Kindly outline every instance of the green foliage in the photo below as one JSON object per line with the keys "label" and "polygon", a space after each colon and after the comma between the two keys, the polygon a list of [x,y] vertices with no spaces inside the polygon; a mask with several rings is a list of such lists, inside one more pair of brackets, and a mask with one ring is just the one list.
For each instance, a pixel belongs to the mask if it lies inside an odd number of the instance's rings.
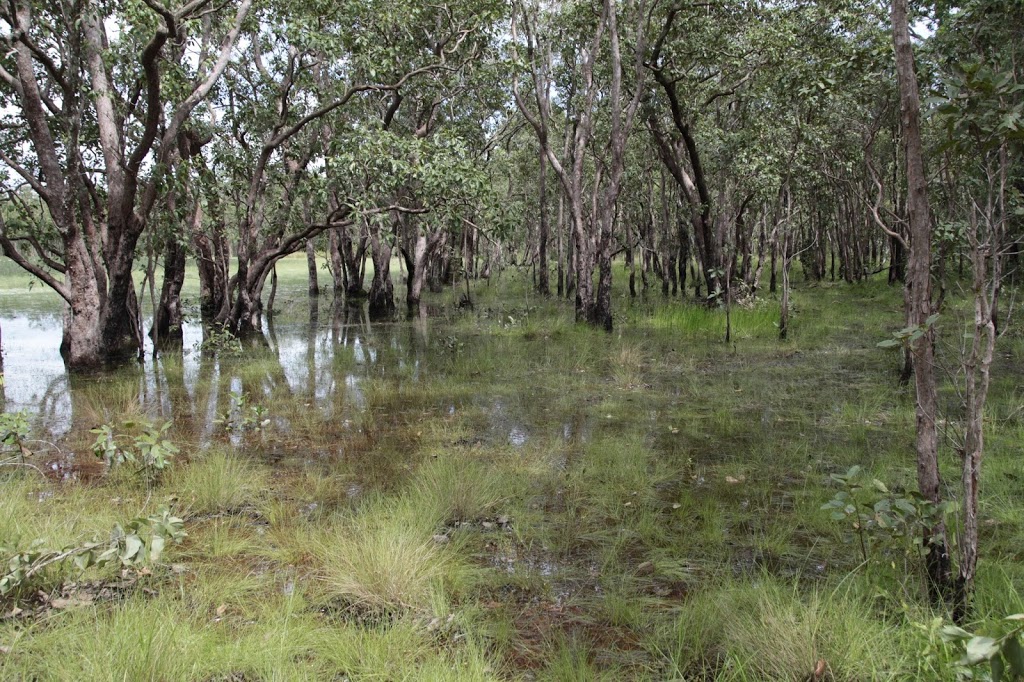
{"label": "green foliage", "polygon": [[30,433],[30,428],[28,420],[28,414],[24,411],[6,412],[0,414],[0,445],[3,452],[13,451],[18,459],[30,453],[25,443]]}
{"label": "green foliage", "polygon": [[6,573],[0,576],[0,595],[6,596],[18,590],[27,589],[49,567],[69,560],[81,571],[94,567],[99,568],[116,563],[124,567],[138,567],[158,562],[168,541],[179,542],[185,537],[182,520],[172,515],[167,508],[161,508],[156,514],[145,517],[137,517],[124,526],[115,525],[108,538],[65,547],[58,550],[45,548],[41,541],[33,542],[28,549],[19,550],[9,547],[0,547],[0,554],[6,557]]}
{"label": "green foliage", "polygon": [[130,430],[141,426],[142,432],[135,435],[125,433],[117,434],[109,423],[89,431],[97,436],[92,445],[93,454],[104,461],[109,469],[125,464],[134,466],[137,472],[143,476],[148,483],[153,483],[164,471],[172,465],[174,457],[178,454],[178,447],[165,436],[172,423],[166,422],[159,427],[147,422],[125,422],[124,427]]}
{"label": "green foliage", "polygon": [[859,465],[855,465],[843,474],[831,474],[831,478],[840,488],[833,498],[822,506],[821,510],[831,510],[831,519],[838,521],[845,521],[855,532],[859,540],[863,560],[868,560],[869,548],[895,546],[908,553],[928,553],[929,547],[923,545],[924,530],[932,527],[951,510],[953,503],[946,501],[936,504],[913,491],[905,495],[896,495],[879,479],[870,479]]}
{"label": "green foliage", "polygon": [[974,678],[971,669],[987,664],[990,668],[992,682],[1024,680],[1024,647],[1021,643],[1021,637],[1024,633],[1024,614],[1017,614],[1006,617],[1002,623],[1004,631],[996,637],[973,634],[955,625],[947,625],[941,629],[941,638],[947,642],[954,642],[962,647],[963,655],[959,661],[962,677]]}
{"label": "green foliage", "polygon": [[912,347],[917,341],[925,336],[929,329],[933,327],[940,316],[936,313],[928,317],[923,325],[911,325],[893,333],[892,338],[884,340],[876,344],[878,348],[887,348]]}
{"label": "green foliage", "polygon": [[270,425],[269,413],[266,407],[258,404],[250,404],[245,393],[233,391],[230,395],[230,407],[217,418],[216,423],[222,424],[227,431],[238,433],[249,431],[259,431]]}
{"label": "green foliage", "polygon": [[240,339],[225,328],[217,326],[212,326],[204,331],[203,340],[197,344],[196,349],[202,352],[209,352],[223,358],[239,357],[243,356],[243,348]]}

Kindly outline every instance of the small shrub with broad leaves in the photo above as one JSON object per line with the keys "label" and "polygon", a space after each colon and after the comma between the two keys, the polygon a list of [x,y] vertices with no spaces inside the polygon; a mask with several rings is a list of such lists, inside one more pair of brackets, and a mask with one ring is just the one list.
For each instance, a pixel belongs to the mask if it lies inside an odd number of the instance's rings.
{"label": "small shrub with broad leaves", "polygon": [[14,452],[15,458],[20,459],[31,453],[25,444],[30,432],[30,428],[27,414],[23,411],[16,412],[3,412],[0,416],[0,457],[10,452]]}
{"label": "small shrub with broad leaves", "polygon": [[987,663],[989,668],[992,682],[1015,681],[1024,680],[1024,647],[1019,640],[1024,634],[1024,614],[1015,614],[1003,619],[1005,631],[997,637],[977,635],[955,625],[947,625],[940,630],[943,641],[956,643],[963,647],[963,655],[958,664],[958,675],[963,679],[982,679],[974,673],[980,672]]}
{"label": "small shrub with broad leaves", "polygon": [[230,407],[216,419],[215,423],[220,424],[229,432],[238,433],[249,431],[261,431],[271,424],[268,409],[258,404],[250,404],[248,398],[245,393],[232,391],[230,395]]}
{"label": "small shrub with broad leaves", "polygon": [[935,504],[914,490],[902,495],[894,493],[879,479],[870,479],[858,464],[841,474],[831,474],[831,479],[841,489],[820,508],[830,512],[834,521],[846,521],[855,533],[860,545],[862,559],[867,561],[871,549],[877,546],[898,547],[905,552],[927,554],[931,549],[924,544],[924,529],[933,527],[936,522],[952,510],[953,502]]}
{"label": "small shrub with broad leaves", "polygon": [[135,518],[123,527],[119,524],[114,526],[108,537],[58,549],[47,548],[38,540],[23,550],[0,546],[0,556],[6,557],[0,577],[0,596],[7,596],[19,590],[30,589],[47,568],[69,561],[82,571],[92,567],[100,568],[115,563],[128,568],[154,564],[158,562],[168,542],[179,543],[185,536],[182,519],[175,516],[166,508],[162,507],[156,514]]}
{"label": "small shrub with broad leaves", "polygon": [[[141,423],[142,431],[138,435],[120,434],[116,433],[111,425],[105,424],[89,431],[97,436],[92,446],[93,453],[105,462],[109,468],[124,465],[131,465],[150,483],[154,482],[172,463],[178,452],[177,446],[165,436],[171,423],[167,422],[158,427],[150,423]],[[124,426],[128,430],[138,425],[127,421]]]}

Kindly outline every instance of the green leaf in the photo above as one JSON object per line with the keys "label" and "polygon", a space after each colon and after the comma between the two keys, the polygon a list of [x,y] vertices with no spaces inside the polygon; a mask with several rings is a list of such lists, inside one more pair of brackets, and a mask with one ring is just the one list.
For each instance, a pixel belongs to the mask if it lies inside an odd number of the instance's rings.
{"label": "green leaf", "polygon": [[1024,650],[1016,636],[1010,636],[1004,644],[1001,652],[1009,664],[1013,678],[1024,678]]}
{"label": "green leaf", "polygon": [[143,541],[136,535],[128,535],[125,539],[125,550],[122,555],[122,559],[129,562],[137,558],[144,545]]}
{"label": "green leaf", "polygon": [[971,633],[956,625],[947,625],[940,629],[940,636],[943,641],[949,642],[969,639],[972,637]]}
{"label": "green leaf", "polygon": [[75,557],[74,564],[79,570],[84,572],[92,564],[93,558],[92,552],[85,552]]}
{"label": "green leaf", "polygon": [[990,637],[976,636],[968,641],[966,645],[966,652],[962,662],[967,665],[975,665],[981,662],[991,659],[999,653],[1000,648],[996,640]]}

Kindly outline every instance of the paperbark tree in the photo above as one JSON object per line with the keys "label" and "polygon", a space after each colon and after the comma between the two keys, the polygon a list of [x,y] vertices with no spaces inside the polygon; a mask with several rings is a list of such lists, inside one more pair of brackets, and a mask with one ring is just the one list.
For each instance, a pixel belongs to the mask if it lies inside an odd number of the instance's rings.
{"label": "paperbark tree", "polygon": [[[216,24],[211,19],[221,9],[207,0],[193,0],[170,6],[151,1],[141,16],[125,13],[103,18],[98,6],[62,0],[46,3],[15,0],[0,7],[5,53],[0,59],[0,78],[10,143],[0,153],[0,160],[35,193],[47,208],[51,247],[23,255],[14,243],[17,236],[5,232],[0,240],[5,254],[59,294],[66,302],[62,353],[70,370],[86,370],[140,355],[143,340],[140,314],[132,277],[135,249],[155,204],[162,198],[165,171],[177,161],[177,135],[197,107],[210,93],[229,62],[252,0],[242,0],[222,32],[218,49],[202,52],[209,57],[173,89],[166,87],[171,52],[180,59],[173,67],[177,79],[187,67],[177,46],[185,43],[194,27],[202,23],[201,43],[214,45]],[[171,91],[185,91],[185,96],[176,102]],[[92,165],[98,156],[103,167]]]}

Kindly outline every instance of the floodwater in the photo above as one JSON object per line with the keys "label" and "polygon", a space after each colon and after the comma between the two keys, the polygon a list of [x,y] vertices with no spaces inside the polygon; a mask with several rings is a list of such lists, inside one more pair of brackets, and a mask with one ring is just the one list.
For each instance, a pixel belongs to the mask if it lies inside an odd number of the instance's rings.
{"label": "floodwater", "polygon": [[[155,356],[148,338],[143,361],[109,374],[69,378],[59,352],[62,324],[61,301],[50,292],[0,293],[0,307],[5,375],[4,410],[29,413],[35,437],[56,445],[74,432],[85,434],[106,416],[110,422],[141,413],[156,422],[169,421],[195,435],[201,445],[224,435],[226,417],[252,428],[269,419],[263,430],[286,438],[293,420],[303,411],[355,431],[370,429],[365,415],[383,382],[391,392],[440,378],[463,350],[451,327],[461,313],[434,310],[413,319],[370,320],[364,302],[350,305],[327,296],[308,298],[304,283],[279,287],[275,314],[264,318],[263,339],[243,343],[225,336],[210,336],[193,314],[185,324],[181,350],[166,350]],[[538,387],[525,385],[497,393],[483,387],[491,379],[478,377],[468,391],[462,384],[415,399],[415,415],[387,415],[414,424],[435,417],[463,417],[468,407],[475,414],[473,435],[467,441],[521,448],[530,443],[536,428],[565,441],[579,437],[579,418],[555,417],[536,399]],[[238,446],[243,439],[240,428],[225,437]],[[382,400],[379,409],[393,411],[400,402]],[[258,405],[266,414],[252,411]]]}

